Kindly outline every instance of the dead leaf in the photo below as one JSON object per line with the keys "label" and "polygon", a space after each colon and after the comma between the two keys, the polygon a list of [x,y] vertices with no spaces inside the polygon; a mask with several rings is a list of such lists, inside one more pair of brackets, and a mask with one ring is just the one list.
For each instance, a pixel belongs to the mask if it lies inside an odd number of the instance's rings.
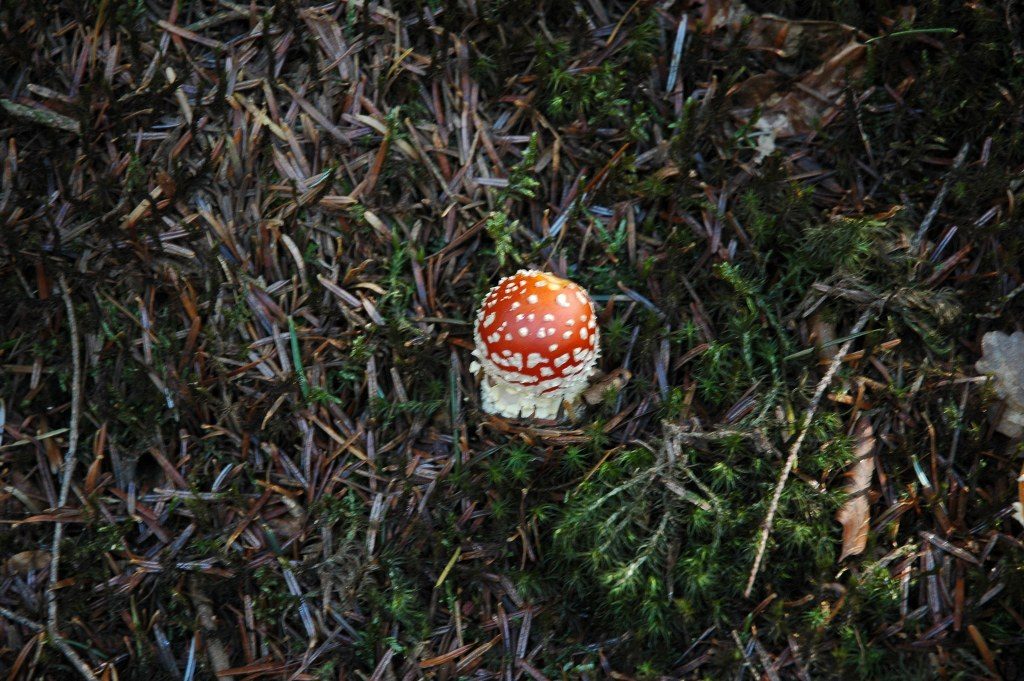
{"label": "dead leaf", "polygon": [[[766,111],[786,114],[793,132],[800,134],[810,132],[825,116],[829,110],[837,106],[839,97],[845,88],[847,83],[858,79],[864,72],[866,61],[867,47],[854,39],[831,55],[823,64],[800,79],[797,86],[777,102],[769,102]],[[785,136],[785,132],[781,131],[778,136]]]}
{"label": "dead leaf", "polygon": [[1010,335],[1000,332],[988,332],[982,338],[983,357],[974,364],[978,372],[992,376],[994,390],[1004,402],[1004,409],[996,427],[997,431],[1011,438],[1016,438],[1024,434],[1024,332],[1018,331]]}
{"label": "dead leaf", "polygon": [[3,565],[3,573],[9,575],[22,574],[26,574],[31,571],[43,569],[49,565],[50,557],[48,553],[40,550],[27,550],[15,554],[5,561]]}
{"label": "dead leaf", "polygon": [[784,89],[785,76],[773,69],[765,72],[752,75],[729,88],[726,95],[733,106],[742,110],[752,110],[756,107],[760,106]]}
{"label": "dead leaf", "polygon": [[846,557],[862,553],[866,546],[868,530],[870,525],[868,492],[870,487],[874,464],[872,455],[876,441],[870,421],[867,417],[862,416],[858,421],[854,435],[856,442],[855,453],[856,459],[851,469],[847,474],[849,479],[845,488],[848,498],[835,517],[843,526],[843,548],[837,562],[841,562]]}
{"label": "dead leaf", "polygon": [[610,390],[620,391],[628,383],[631,377],[631,372],[623,368],[619,368],[601,376],[590,385],[583,393],[583,398],[586,403],[592,405],[598,404],[602,402],[606,393]]}
{"label": "dead leaf", "polygon": [[838,344],[835,343],[836,335],[835,323],[825,320],[821,315],[816,313],[810,318],[810,340],[817,346],[819,358],[830,363],[838,352]]}
{"label": "dead leaf", "polygon": [[[848,83],[859,78],[866,68],[867,47],[862,41],[866,36],[855,28],[838,22],[790,19],[771,14],[756,14],[741,2],[732,1],[706,6],[708,26],[713,29],[725,28],[727,33],[735,35],[742,31],[745,49],[769,54],[770,67],[766,72],[754,74],[730,88],[728,94],[738,120],[747,121],[754,110],[760,108],[763,122],[758,133],[757,163],[774,150],[775,139],[812,132],[816,126],[828,120],[830,112],[834,111]],[[811,70],[805,70],[805,61],[809,57],[818,65]]]}
{"label": "dead leaf", "polygon": [[304,519],[287,516],[283,516],[265,520],[265,524],[272,531],[279,542],[289,541],[299,536],[302,531],[304,524]]}

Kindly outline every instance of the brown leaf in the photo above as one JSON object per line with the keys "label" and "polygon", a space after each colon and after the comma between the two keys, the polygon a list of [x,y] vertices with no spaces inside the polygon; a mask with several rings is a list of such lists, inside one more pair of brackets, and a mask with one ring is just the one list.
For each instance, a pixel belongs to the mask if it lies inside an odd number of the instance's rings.
{"label": "brown leaf", "polygon": [[[729,2],[715,8],[711,24],[735,35],[746,25],[743,38],[746,49],[771,56],[771,68],[735,84],[727,93],[738,117],[745,120],[751,111],[759,107],[762,115],[756,127],[761,130],[759,159],[773,151],[773,140],[811,132],[819,125],[827,122],[848,83],[860,77],[866,68],[867,47],[860,40],[865,36],[849,25],[825,21],[796,21],[770,14],[755,14],[742,2]],[[796,57],[810,54],[816,66],[808,71],[804,61]]]}
{"label": "brown leaf", "polygon": [[587,404],[594,405],[598,404],[602,402],[606,393],[610,390],[621,390],[629,381],[631,377],[631,372],[623,368],[618,368],[600,377],[591,384],[583,393],[582,397]]}
{"label": "brown leaf", "polygon": [[838,346],[835,342],[836,336],[835,324],[822,318],[821,314],[814,314],[810,320],[810,330],[811,336],[810,340],[817,346],[819,358],[830,362],[838,352]]}
{"label": "brown leaf", "polygon": [[786,94],[776,103],[769,103],[765,111],[785,113],[792,128],[798,134],[812,131],[821,118],[831,109],[837,105],[839,97],[848,82],[856,80],[863,74],[866,62],[867,47],[853,39],[828,57],[819,67],[800,78],[798,87]]}
{"label": "brown leaf", "polygon": [[3,563],[3,573],[12,575],[15,574],[25,574],[34,570],[41,570],[49,565],[50,556],[47,552],[36,550],[27,550],[15,554]]}
{"label": "brown leaf", "polygon": [[858,421],[854,435],[856,442],[855,454],[856,460],[848,473],[849,479],[845,488],[848,498],[844,505],[837,513],[836,519],[843,525],[843,548],[837,562],[841,562],[846,557],[862,553],[866,547],[868,529],[870,525],[868,491],[870,487],[874,464],[872,455],[876,441],[870,421],[863,415]]}

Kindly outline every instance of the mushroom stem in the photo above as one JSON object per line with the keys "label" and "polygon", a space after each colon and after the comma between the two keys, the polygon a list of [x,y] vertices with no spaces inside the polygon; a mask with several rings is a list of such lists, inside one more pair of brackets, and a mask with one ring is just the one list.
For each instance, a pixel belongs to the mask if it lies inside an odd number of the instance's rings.
{"label": "mushroom stem", "polygon": [[533,392],[496,376],[484,375],[481,385],[482,406],[485,412],[509,418],[522,418],[555,419],[565,397],[557,393],[551,396],[537,395]]}

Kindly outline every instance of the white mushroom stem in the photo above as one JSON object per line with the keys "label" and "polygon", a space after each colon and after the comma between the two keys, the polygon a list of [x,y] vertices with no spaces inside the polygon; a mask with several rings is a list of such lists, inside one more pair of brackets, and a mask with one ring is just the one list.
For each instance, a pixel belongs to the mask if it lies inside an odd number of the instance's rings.
{"label": "white mushroom stem", "polygon": [[[588,386],[588,379],[596,370],[597,353],[593,354],[587,363],[578,370],[574,375],[545,380],[538,384],[528,386],[508,381],[502,375],[501,369],[478,351],[474,351],[475,361],[469,366],[472,373],[481,373],[481,391],[482,407],[485,412],[511,418],[557,419],[560,406],[565,402],[570,410],[578,404],[581,394]],[[542,392],[554,386],[558,388],[547,393]]]}
{"label": "white mushroom stem", "polygon": [[509,418],[522,418],[555,419],[564,398],[560,393],[553,393],[553,396],[538,395],[536,390],[508,382],[502,378],[484,374],[481,384],[482,405],[485,412]]}

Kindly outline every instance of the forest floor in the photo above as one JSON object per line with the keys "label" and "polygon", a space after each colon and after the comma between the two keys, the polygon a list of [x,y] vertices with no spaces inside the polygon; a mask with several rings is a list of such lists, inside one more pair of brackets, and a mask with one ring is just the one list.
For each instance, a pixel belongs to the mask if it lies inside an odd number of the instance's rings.
{"label": "forest floor", "polygon": [[[0,3],[0,674],[9,679],[291,679],[1024,678],[1024,542],[1021,438],[1012,431],[1021,367],[990,357],[989,333],[1022,330],[1024,306],[1024,7],[1009,0],[899,2],[604,0],[336,0],[58,0]],[[596,301],[603,354],[587,408],[561,421],[508,420],[483,413],[471,361],[475,307],[491,285],[522,267],[549,270],[585,286]],[[983,351],[999,382],[978,372]]]}

